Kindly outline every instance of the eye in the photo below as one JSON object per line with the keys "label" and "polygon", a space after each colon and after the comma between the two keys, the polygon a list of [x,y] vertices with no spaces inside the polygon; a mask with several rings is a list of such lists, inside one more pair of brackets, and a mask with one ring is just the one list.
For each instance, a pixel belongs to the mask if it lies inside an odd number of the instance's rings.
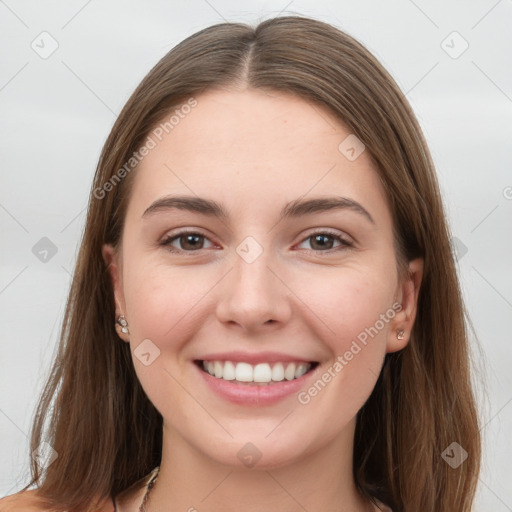
{"label": "eye", "polygon": [[[195,252],[205,248],[204,243],[206,240],[213,246],[214,244],[205,236],[198,232],[185,230],[164,239],[159,245],[167,247],[170,252],[178,253],[183,252]],[[311,240],[312,249],[305,249],[314,252],[327,252],[339,250],[348,247],[352,247],[353,243],[334,232],[326,231],[319,231],[309,235],[301,244]],[[340,244],[333,248],[333,246],[336,241]],[[177,242],[180,247],[175,247]]]}
{"label": "eye", "polygon": [[[208,239],[200,233],[192,231],[182,231],[174,235],[168,237],[162,241],[159,245],[167,247],[169,251],[178,253],[181,252],[192,252],[204,249],[204,241]],[[174,246],[174,242],[178,242],[179,247]]]}
{"label": "eye", "polygon": [[[310,240],[311,242],[312,249],[308,249],[315,252],[328,252],[331,250],[339,250],[346,247],[351,247],[354,245],[350,241],[344,238],[338,234],[333,232],[327,231],[319,231],[309,235],[302,243],[302,244]],[[339,242],[339,246],[333,249],[334,240]]]}

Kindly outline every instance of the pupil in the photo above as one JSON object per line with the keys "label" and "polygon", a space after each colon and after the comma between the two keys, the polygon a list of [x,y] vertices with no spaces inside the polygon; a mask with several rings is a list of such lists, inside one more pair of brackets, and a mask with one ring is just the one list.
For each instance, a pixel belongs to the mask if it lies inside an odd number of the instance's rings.
{"label": "pupil", "polygon": [[200,237],[201,236],[197,235],[191,234],[192,235],[187,235],[184,237],[186,241],[185,245],[190,245],[191,248],[197,248],[197,244],[194,245],[194,241],[197,242]]}
{"label": "pupil", "polygon": [[[320,247],[322,248],[326,248],[326,246],[330,246],[327,248],[332,248],[332,240],[330,244],[328,243],[329,242],[325,243],[325,240],[330,238],[330,236],[322,235],[315,235],[314,239],[316,244],[316,242],[320,242]],[[324,242],[321,241],[324,240]]]}

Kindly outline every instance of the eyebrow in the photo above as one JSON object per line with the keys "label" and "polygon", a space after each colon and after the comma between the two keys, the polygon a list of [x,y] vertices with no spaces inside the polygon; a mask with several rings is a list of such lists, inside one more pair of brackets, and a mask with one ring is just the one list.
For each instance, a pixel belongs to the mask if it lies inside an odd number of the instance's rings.
{"label": "eyebrow", "polygon": [[[286,204],[280,213],[280,219],[290,218],[334,210],[351,210],[363,216],[373,224],[375,224],[374,220],[368,211],[359,203],[349,198],[338,196],[331,196],[333,197],[315,198],[306,200],[298,199],[292,201]],[[179,209],[201,214],[217,218],[221,220],[226,220],[230,217],[228,211],[220,204],[213,200],[191,196],[165,196],[152,203],[143,213],[142,218],[148,217],[155,213],[172,209]]]}

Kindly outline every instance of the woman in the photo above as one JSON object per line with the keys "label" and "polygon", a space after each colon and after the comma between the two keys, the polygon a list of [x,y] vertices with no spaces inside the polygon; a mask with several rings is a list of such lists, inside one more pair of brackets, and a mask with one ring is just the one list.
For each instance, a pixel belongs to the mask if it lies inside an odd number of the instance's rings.
{"label": "woman", "polygon": [[[124,107],[103,149],[92,189],[86,226],[64,320],[59,354],[39,404],[31,439],[33,481],[38,491],[25,491],[0,501],[0,510],[207,511],[228,510],[471,511],[480,464],[480,439],[470,377],[464,311],[434,166],[416,118],[396,83],[367,49],[345,33],[317,20],[292,16],[263,21],[255,29],[241,24],[220,24],[198,32],[175,47],[150,71]],[[43,422],[49,422],[49,438],[44,435]]]}

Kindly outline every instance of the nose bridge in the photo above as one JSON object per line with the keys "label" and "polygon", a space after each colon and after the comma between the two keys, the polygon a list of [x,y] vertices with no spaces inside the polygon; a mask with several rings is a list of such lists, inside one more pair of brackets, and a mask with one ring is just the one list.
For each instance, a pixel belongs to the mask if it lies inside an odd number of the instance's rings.
{"label": "nose bridge", "polygon": [[281,281],[275,274],[275,261],[269,248],[265,248],[252,237],[246,237],[235,249],[232,260],[233,267],[223,287],[217,310],[217,314],[222,321],[233,321],[246,328],[255,328],[271,319],[275,321],[284,321],[289,311],[287,300],[286,288]]}

